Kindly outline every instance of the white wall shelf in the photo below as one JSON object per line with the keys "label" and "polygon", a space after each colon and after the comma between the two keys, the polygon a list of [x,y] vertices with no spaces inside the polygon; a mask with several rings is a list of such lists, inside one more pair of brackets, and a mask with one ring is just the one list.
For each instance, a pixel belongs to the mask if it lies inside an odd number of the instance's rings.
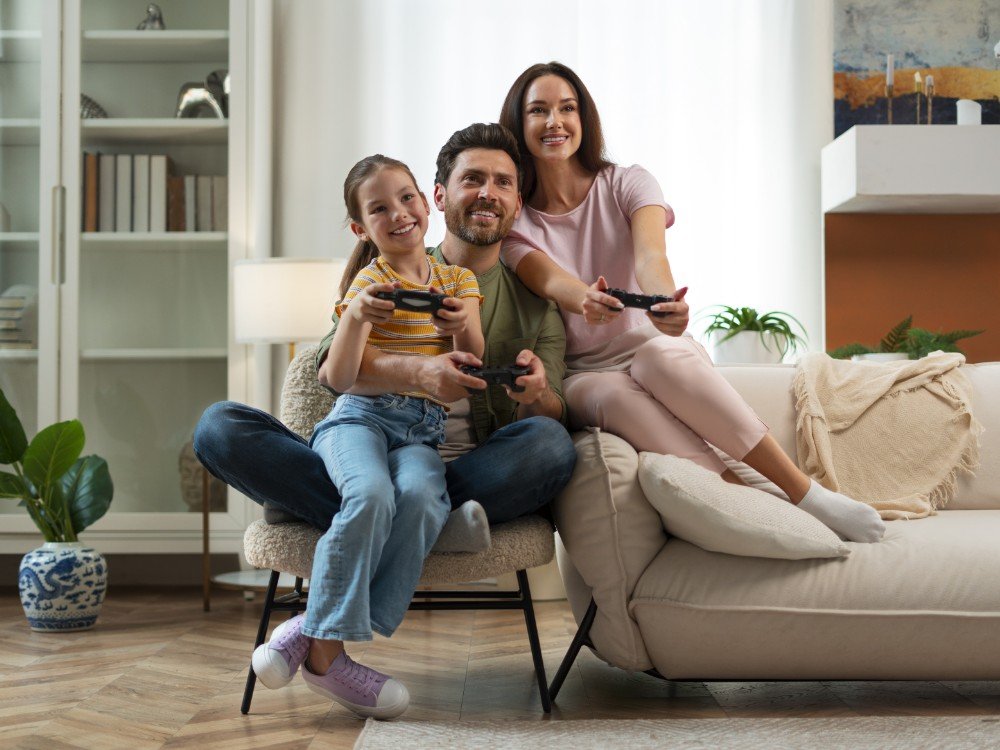
{"label": "white wall shelf", "polygon": [[0,48],[3,62],[38,62],[40,58],[41,33],[37,31],[21,30],[0,30]]}
{"label": "white wall shelf", "polygon": [[912,213],[921,214],[1000,213],[1000,126],[917,125],[854,126],[822,150],[822,211],[829,213]]}
{"label": "white wall shelf", "polygon": [[40,137],[40,119],[0,119],[0,145],[11,146],[38,145]]}
{"label": "white wall shelf", "polygon": [[108,250],[126,252],[138,250],[159,252],[190,251],[198,252],[211,251],[225,252],[227,248],[228,236],[226,232],[167,232],[163,233],[113,232],[88,232],[82,234],[82,248],[86,251]]}
{"label": "white wall shelf", "polygon": [[103,348],[85,349],[81,351],[81,361],[135,361],[144,360],[148,361],[189,360],[226,360],[227,352],[226,348]]}
{"label": "white wall shelf", "polygon": [[84,32],[82,43],[82,58],[84,62],[139,62],[148,63],[171,62],[225,62],[228,58],[229,32],[224,30],[183,30],[141,31],[95,30]]}
{"label": "white wall shelf", "polygon": [[226,144],[228,136],[228,119],[192,118],[110,118],[83,120],[81,128],[81,141],[84,146],[116,144]]}

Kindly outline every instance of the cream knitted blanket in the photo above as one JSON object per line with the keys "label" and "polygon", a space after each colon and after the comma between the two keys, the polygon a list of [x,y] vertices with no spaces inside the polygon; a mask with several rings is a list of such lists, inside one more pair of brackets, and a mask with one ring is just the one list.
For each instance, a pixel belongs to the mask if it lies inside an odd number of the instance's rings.
{"label": "cream knitted blanket", "polygon": [[923,518],[944,507],[954,494],[958,471],[972,472],[979,462],[979,436],[983,429],[971,412],[971,384],[959,367],[965,360],[961,354],[937,352],[921,359],[884,363],[836,360],[821,352],[801,358],[794,380],[798,459],[801,470],[826,487],[873,506],[884,520]]}

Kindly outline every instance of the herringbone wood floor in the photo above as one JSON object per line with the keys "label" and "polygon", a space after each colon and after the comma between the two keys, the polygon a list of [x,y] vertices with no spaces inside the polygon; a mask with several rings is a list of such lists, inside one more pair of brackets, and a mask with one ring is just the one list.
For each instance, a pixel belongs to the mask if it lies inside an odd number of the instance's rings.
{"label": "herringbone wood floor", "polygon": [[[362,725],[347,712],[310,692],[298,677],[287,689],[272,691],[258,687],[249,717],[240,715],[239,706],[261,601],[245,603],[239,593],[214,592],[212,613],[203,613],[198,590],[156,591],[112,589],[95,630],[69,635],[34,634],[26,627],[16,593],[6,589],[0,597],[0,747],[34,749],[143,750],[147,748],[299,748],[313,750],[352,747]],[[612,669],[584,650],[562,691],[551,720],[684,717],[691,718],[883,715],[1000,715],[1000,682],[980,683],[893,682],[725,683],[671,683]],[[403,721],[498,719],[543,721],[521,614],[514,612],[412,612],[394,637],[352,647],[352,655],[405,681],[413,702]],[[576,627],[566,602],[538,603],[536,613],[550,679]]]}

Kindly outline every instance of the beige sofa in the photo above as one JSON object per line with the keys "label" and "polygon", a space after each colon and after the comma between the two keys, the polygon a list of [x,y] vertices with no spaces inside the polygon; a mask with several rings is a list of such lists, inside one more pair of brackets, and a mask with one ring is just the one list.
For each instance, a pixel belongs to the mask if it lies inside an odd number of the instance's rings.
{"label": "beige sofa", "polygon": [[[974,387],[973,411],[986,430],[981,437],[981,465],[974,477],[963,476],[947,509],[927,519],[890,522],[883,542],[874,545],[852,544],[848,558],[787,560],[741,557],[707,551],[665,533],[659,516],[645,498],[637,480],[638,456],[623,440],[605,433],[587,432],[575,435],[580,460],[572,482],[553,505],[562,545],[558,550],[561,573],[578,624],[592,602],[597,606],[587,643],[607,662],[627,670],[652,670],[670,679],[1000,679],[1000,363],[963,366]],[[754,408],[789,454],[795,456],[792,366],[731,366],[718,368]]]}

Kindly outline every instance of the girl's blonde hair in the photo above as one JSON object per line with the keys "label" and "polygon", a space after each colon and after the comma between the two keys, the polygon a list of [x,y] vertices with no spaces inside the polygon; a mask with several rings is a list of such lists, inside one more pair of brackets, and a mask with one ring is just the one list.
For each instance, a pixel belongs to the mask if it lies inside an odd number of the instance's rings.
{"label": "girl's blonde hair", "polygon": [[[393,168],[404,171],[417,189],[417,182],[408,166],[401,161],[379,154],[374,154],[359,161],[351,169],[344,181],[344,199],[348,215],[348,220],[362,224],[360,207],[358,203],[358,193],[362,185],[369,179],[385,169]],[[345,296],[358,272],[370,263],[379,253],[377,246],[370,239],[364,240],[359,239],[348,260],[346,269],[341,281],[340,290],[341,299]]]}

